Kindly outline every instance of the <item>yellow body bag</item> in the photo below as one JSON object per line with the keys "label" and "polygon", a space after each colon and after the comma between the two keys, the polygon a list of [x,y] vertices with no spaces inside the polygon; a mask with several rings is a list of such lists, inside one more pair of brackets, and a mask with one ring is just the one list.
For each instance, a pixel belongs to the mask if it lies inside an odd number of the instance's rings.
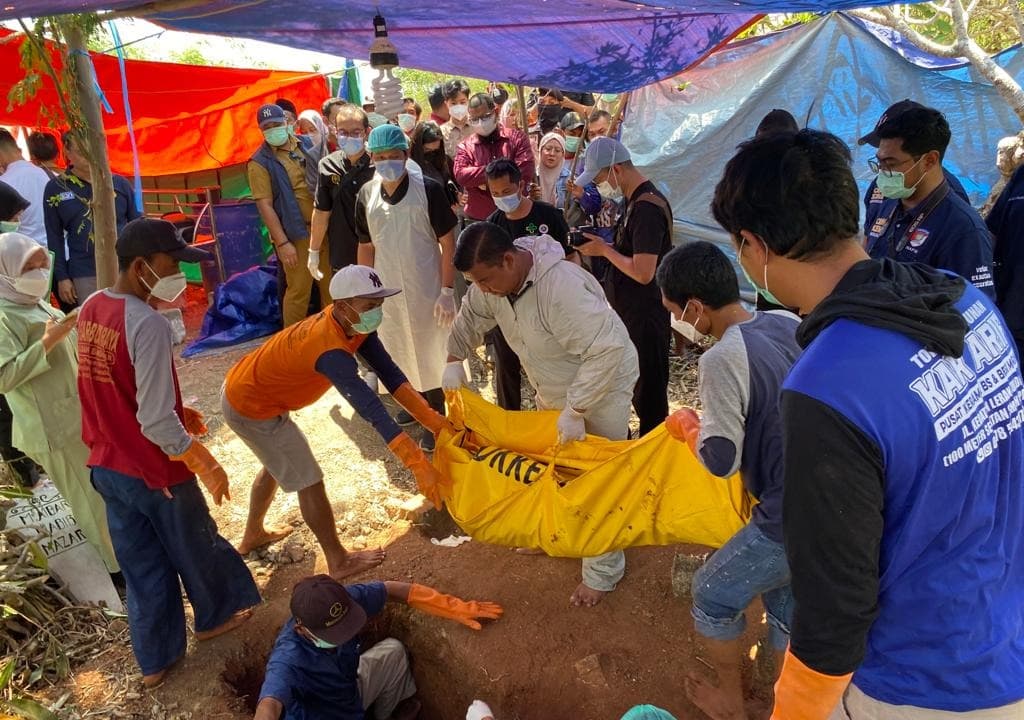
{"label": "yellow body bag", "polygon": [[737,474],[727,479],[715,477],[704,468],[685,444],[671,437],[662,425],[637,441],[612,441],[592,436],[556,449],[558,411],[505,412],[464,388],[457,393],[449,393],[449,416],[457,432],[443,430],[437,441],[433,463],[441,474],[453,480],[453,491],[445,503],[456,522],[476,540],[500,545],[540,549],[552,556],[589,557],[632,546],[693,543],[719,547],[748,522],[753,502]]}

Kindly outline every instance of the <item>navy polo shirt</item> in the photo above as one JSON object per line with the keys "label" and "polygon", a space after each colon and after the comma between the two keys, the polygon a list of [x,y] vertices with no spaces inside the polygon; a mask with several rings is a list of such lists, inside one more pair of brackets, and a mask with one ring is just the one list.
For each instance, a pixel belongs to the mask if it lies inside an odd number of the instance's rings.
{"label": "navy polo shirt", "polygon": [[[873,179],[864,196],[865,214],[864,233],[866,237],[879,216],[881,207],[887,200],[877,188],[877,181]],[[943,167],[944,176],[951,190],[970,204],[970,198],[957,177]]]}
{"label": "navy polo shirt", "polygon": [[[907,237],[902,251],[896,249],[900,242],[915,223],[918,208],[924,207],[932,196],[926,197],[914,208],[907,210],[899,200],[888,199],[882,204],[876,221],[867,234],[866,246],[872,258],[879,259],[888,257],[901,262],[919,262],[935,268],[952,271],[964,277],[992,299],[995,295],[992,271],[993,248],[991,234],[979,214],[951,188],[945,197]],[[934,193],[944,191],[941,185]]]}
{"label": "navy polo shirt", "polygon": [[995,237],[995,263],[996,303],[1013,335],[1020,355],[1024,355],[1024,314],[1024,168],[1018,168],[993,207],[985,221]]}
{"label": "navy polo shirt", "polygon": [[[268,662],[265,679],[260,694],[260,700],[269,696],[284,704],[284,720],[364,720],[365,714],[358,686],[357,677],[361,647],[357,638],[333,649],[320,649],[295,632],[294,619],[289,619],[279,634]],[[361,606],[369,617],[381,612],[387,600],[387,591],[383,581],[364,584],[347,585],[346,589],[353,600]]]}

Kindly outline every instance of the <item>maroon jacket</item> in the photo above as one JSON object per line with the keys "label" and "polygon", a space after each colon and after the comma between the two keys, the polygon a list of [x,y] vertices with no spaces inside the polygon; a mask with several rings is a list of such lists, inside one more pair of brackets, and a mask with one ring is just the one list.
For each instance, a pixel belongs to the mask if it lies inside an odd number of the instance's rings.
{"label": "maroon jacket", "polygon": [[478,220],[485,219],[497,209],[486,187],[485,167],[492,160],[503,157],[513,160],[522,174],[522,190],[535,179],[535,159],[528,137],[519,129],[500,126],[489,137],[483,138],[475,134],[462,141],[457,150],[454,162],[455,181],[467,191],[468,199],[464,211],[468,218]]}

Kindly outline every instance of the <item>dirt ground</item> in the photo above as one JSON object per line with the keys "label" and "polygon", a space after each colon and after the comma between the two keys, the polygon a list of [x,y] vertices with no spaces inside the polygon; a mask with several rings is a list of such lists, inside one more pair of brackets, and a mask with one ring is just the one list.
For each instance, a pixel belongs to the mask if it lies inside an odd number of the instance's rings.
{"label": "dirt ground", "polygon": [[[473,542],[452,549],[431,544],[429,535],[445,537],[451,528],[433,512],[410,524],[402,507],[415,496],[415,482],[372,429],[332,390],[314,405],[295,414],[323,468],[343,544],[352,548],[387,546],[388,558],[376,571],[352,580],[387,579],[419,582],[465,598],[493,600],[503,604],[506,616],[478,632],[401,607],[391,607],[367,629],[368,642],[389,635],[402,639],[411,651],[425,720],[459,720],[475,697],[489,702],[499,720],[616,719],[633,704],[650,703],[666,708],[682,720],[696,720],[706,717],[684,699],[683,678],[687,672],[710,674],[693,631],[687,599],[673,596],[670,574],[676,552],[701,553],[701,548],[644,548],[627,551],[627,574],[620,587],[595,609],[571,609],[567,601],[579,578],[579,561],[517,554],[510,549]],[[248,623],[226,636],[198,644],[191,638],[187,655],[158,690],[145,692],[123,628],[102,655],[73,670],[70,680],[45,692],[50,703],[67,695],[61,717],[175,720],[233,720],[251,717],[268,652],[287,614],[291,586],[304,575],[325,570],[313,536],[302,524],[295,495],[279,494],[267,522],[295,526],[291,539],[246,558],[265,600]],[[184,402],[205,412],[210,431],[206,444],[230,474],[232,501],[211,509],[222,533],[233,544],[240,540],[247,510],[248,494],[258,464],[250,452],[223,423],[219,406],[220,385],[230,366],[258,343],[177,362]],[[683,358],[673,358],[673,407],[694,403],[695,355],[689,350]],[[763,713],[769,683],[764,662],[749,663],[751,718]],[[746,637],[753,657],[764,628],[760,609],[751,609]],[[185,314],[190,337],[195,335],[204,308],[191,306]],[[472,369],[484,395],[491,396],[484,362],[476,361]]]}

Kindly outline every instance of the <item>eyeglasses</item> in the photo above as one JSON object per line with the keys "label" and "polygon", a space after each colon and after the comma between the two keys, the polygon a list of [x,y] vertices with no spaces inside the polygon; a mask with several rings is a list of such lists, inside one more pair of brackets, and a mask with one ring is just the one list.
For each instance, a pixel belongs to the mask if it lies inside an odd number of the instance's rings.
{"label": "eyeglasses", "polygon": [[496,113],[492,112],[477,118],[470,118],[467,122],[471,125],[480,125],[490,118],[494,117]]}
{"label": "eyeglasses", "polygon": [[883,167],[879,162],[877,157],[866,160],[872,173],[876,174],[881,174],[887,177],[891,177],[898,168],[912,162],[915,164],[920,161],[920,157],[916,158],[912,157],[906,160],[892,164],[887,161],[888,167]]}
{"label": "eyeglasses", "polygon": [[351,138],[362,139],[365,135],[365,130],[360,130],[352,132],[348,132],[340,130],[336,130],[336,136],[339,138]]}

